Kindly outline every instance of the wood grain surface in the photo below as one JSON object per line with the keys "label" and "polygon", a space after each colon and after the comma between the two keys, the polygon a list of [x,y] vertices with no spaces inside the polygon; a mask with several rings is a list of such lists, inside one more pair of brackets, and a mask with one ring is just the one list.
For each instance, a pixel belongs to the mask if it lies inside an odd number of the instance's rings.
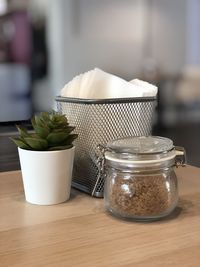
{"label": "wood grain surface", "polygon": [[21,178],[21,173],[17,171],[0,173],[0,267],[19,266],[19,267],[40,266],[54,266],[77,267],[81,266],[104,267],[136,267],[140,266],[145,267],[171,266],[176,267],[196,267],[200,266],[200,168],[188,167],[176,169],[179,181],[180,200],[177,208],[173,214],[164,220],[150,223],[143,223],[129,222],[117,219],[108,214],[104,211],[103,200],[90,197],[78,191],[72,190],[71,199],[67,202],[62,204],[51,206],[39,206],[30,204],[25,202]]}

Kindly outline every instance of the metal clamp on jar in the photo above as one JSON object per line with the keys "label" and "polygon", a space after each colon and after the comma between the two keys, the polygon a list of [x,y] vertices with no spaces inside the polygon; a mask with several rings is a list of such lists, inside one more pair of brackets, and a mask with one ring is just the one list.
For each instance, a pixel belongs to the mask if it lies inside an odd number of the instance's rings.
{"label": "metal clamp on jar", "polygon": [[150,137],[133,137],[118,139],[108,143],[105,149],[104,155],[105,157],[105,169],[106,179],[104,189],[104,198],[106,209],[117,216],[137,220],[156,220],[168,215],[175,209],[178,199],[178,191],[177,178],[173,168],[176,166],[185,166],[185,150],[181,147],[175,147],[171,139],[160,137],[148,136]]}

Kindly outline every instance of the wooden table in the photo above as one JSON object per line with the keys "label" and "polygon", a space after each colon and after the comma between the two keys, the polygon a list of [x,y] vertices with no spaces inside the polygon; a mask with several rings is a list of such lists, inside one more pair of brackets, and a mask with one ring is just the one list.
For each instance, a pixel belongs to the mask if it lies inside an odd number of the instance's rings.
{"label": "wooden table", "polygon": [[77,267],[81,266],[104,267],[115,267],[119,266],[128,267],[138,266],[147,267],[167,266],[180,267],[187,266],[196,267],[200,266],[200,169],[193,167],[187,167],[177,169],[180,188],[180,198],[179,205],[174,214],[168,219],[156,222],[148,223],[144,223],[128,222],[117,219],[104,212],[103,200],[90,197],[77,191],[72,191],[72,196],[69,202],[52,206],[42,206],[32,205],[25,202],[22,185],[20,172],[10,172],[0,173],[0,267],[16,266],[25,267],[36,266]]}

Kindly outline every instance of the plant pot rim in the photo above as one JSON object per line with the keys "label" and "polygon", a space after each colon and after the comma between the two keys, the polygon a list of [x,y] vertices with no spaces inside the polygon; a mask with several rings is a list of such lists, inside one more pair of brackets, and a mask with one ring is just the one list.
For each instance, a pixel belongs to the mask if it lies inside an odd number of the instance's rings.
{"label": "plant pot rim", "polygon": [[43,151],[35,150],[31,150],[25,149],[18,147],[18,150],[26,151],[30,153],[34,153],[32,154],[36,153],[40,153],[42,154],[45,153],[49,153],[47,154],[52,153],[53,154],[54,153],[58,153],[63,152],[69,150],[74,150],[75,148],[74,144],[73,147],[61,150],[57,150],[49,151],[47,150]]}

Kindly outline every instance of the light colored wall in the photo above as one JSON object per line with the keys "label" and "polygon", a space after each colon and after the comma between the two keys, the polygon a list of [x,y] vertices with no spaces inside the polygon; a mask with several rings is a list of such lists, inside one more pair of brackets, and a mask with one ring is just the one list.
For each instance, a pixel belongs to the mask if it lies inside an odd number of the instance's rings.
{"label": "light colored wall", "polygon": [[188,0],[187,3],[187,26],[186,31],[187,37],[186,48],[187,46],[186,57],[187,63],[190,65],[200,65],[200,16],[200,1],[198,0]]}
{"label": "light colored wall", "polygon": [[172,1],[160,0],[153,0],[153,9],[152,32],[152,55],[157,61],[162,70],[166,73],[173,74],[179,73],[185,64],[186,60],[186,4],[187,0],[176,0]]}
{"label": "light colored wall", "polygon": [[[95,67],[99,67],[106,71],[113,73],[127,79],[131,79],[137,76],[140,72],[147,59],[153,57],[165,73],[179,73],[185,63],[186,19],[186,0],[176,0],[172,1],[162,0],[88,0],[49,0],[48,25],[49,40],[51,85],[53,90],[53,94],[57,95],[64,84],[70,80],[76,75],[89,70]],[[148,12],[151,6],[151,14]]]}
{"label": "light colored wall", "polygon": [[68,18],[70,14],[70,9],[68,8],[65,9],[65,3],[68,3],[68,1],[62,0],[49,0],[48,12],[47,21],[47,39],[49,59],[49,83],[52,97],[51,101],[53,101],[54,97],[59,94],[60,89],[66,81],[65,77],[66,71],[66,60],[70,64],[67,60],[65,56],[65,50],[68,49],[65,40],[66,36],[68,32],[68,23],[66,23],[66,17]]}
{"label": "light colored wall", "polygon": [[[99,67],[105,70],[129,79],[133,78],[140,68],[142,60],[143,46],[143,29],[144,31],[143,18],[144,0],[127,0],[121,1],[117,0],[101,1],[87,0],[75,1],[71,0],[67,1],[60,1],[56,1],[55,7],[51,6],[52,11],[50,22],[51,26],[49,31],[51,44],[50,44],[52,72],[54,91],[56,95],[64,84],[78,74],[89,70],[95,67]],[[63,6],[60,10],[56,6],[58,2]],[[54,66],[56,61],[57,67]]]}
{"label": "light colored wall", "polygon": [[[71,28],[71,35],[66,38],[66,44],[70,38],[71,50],[66,49],[66,58],[70,58],[70,62],[75,61],[71,69],[72,71],[71,76],[74,76],[77,72],[77,64],[80,71],[85,71],[97,66],[111,72],[130,78],[137,72],[142,58],[143,30],[143,11],[144,1],[138,0],[129,0],[119,1],[113,0],[105,1],[83,0],[73,7],[73,15],[74,21],[78,16],[78,22],[72,21]],[[74,48],[74,53],[72,52]]]}

